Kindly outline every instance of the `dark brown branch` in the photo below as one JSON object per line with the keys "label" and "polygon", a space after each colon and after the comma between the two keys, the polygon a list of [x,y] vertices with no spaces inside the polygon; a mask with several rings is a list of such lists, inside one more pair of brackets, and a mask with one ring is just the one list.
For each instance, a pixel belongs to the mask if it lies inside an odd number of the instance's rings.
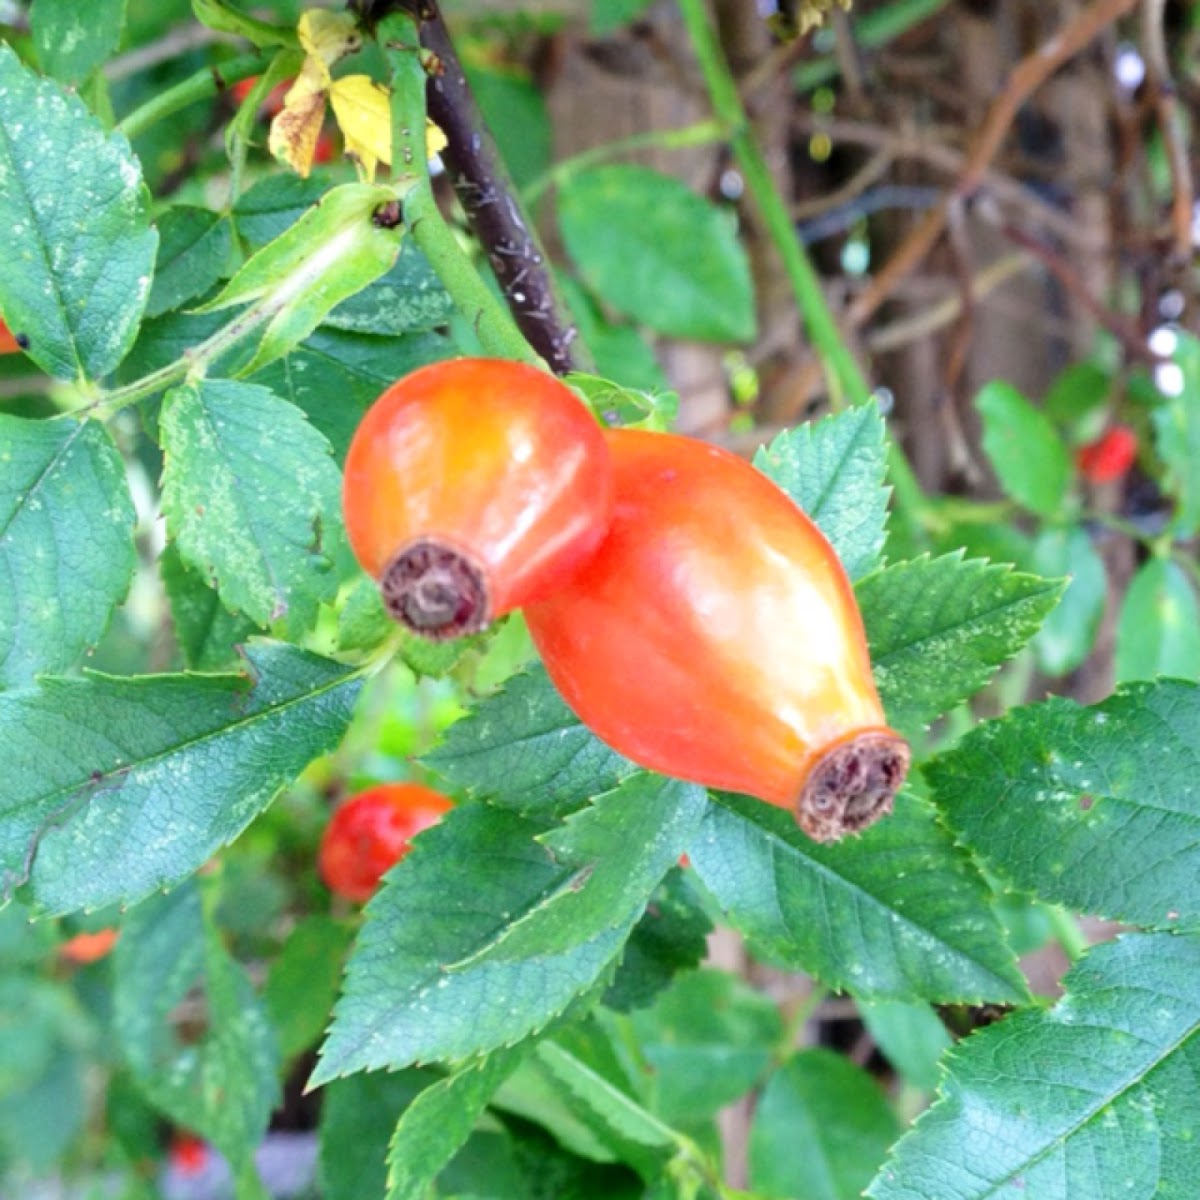
{"label": "dark brown branch", "polygon": [[422,45],[432,56],[428,89],[428,115],[443,131],[449,143],[442,155],[472,228],[486,252],[514,319],[530,344],[557,375],[576,369],[576,332],[556,291],[549,264],[531,219],[525,214],[476,103],[435,0],[405,0],[401,5],[419,21]]}

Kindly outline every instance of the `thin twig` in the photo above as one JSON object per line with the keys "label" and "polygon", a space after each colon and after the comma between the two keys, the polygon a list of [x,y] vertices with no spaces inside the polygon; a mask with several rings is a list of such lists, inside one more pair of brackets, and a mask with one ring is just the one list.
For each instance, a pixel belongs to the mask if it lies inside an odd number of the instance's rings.
{"label": "thin twig", "polygon": [[1036,257],[1082,307],[1088,311],[1103,328],[1119,341],[1129,360],[1152,364],[1158,359],[1147,347],[1144,336],[1135,323],[1123,315],[1106,308],[1094,295],[1062,255],[1013,225],[1005,225],[1002,230],[1008,238]]}
{"label": "thin twig", "polygon": [[433,55],[427,91],[429,115],[446,135],[448,145],[442,156],[453,180],[458,197],[487,256],[511,311],[526,339],[556,374],[563,374],[586,364],[577,360],[577,332],[556,289],[548,260],[531,219],[526,215],[475,101],[436,0],[410,0],[404,5],[419,22],[422,46]]}
{"label": "thin twig", "polygon": [[853,201],[887,172],[896,160],[891,150],[885,148],[878,151],[847,181],[841,187],[813,199],[794,205],[792,211],[795,221],[806,221],[823,215]]}
{"label": "thin twig", "polygon": [[[801,112],[793,117],[794,128],[806,133],[824,132],[835,142],[842,141],[889,151],[897,158],[915,159],[953,176],[965,170],[966,154],[937,140],[935,130],[925,129],[921,133],[893,130],[867,123],[825,117]],[[997,170],[990,168],[984,173],[983,183],[996,200],[1014,207],[1027,214],[1064,241],[1086,250],[1100,250],[1106,245],[1070,214],[1043,200],[1036,192]]]}
{"label": "thin twig", "polygon": [[995,158],[1021,105],[1051,75],[1116,20],[1134,7],[1138,0],[1095,0],[1053,37],[1017,64],[987,115],[955,185],[938,206],[930,211],[916,226],[862,294],[851,304],[846,317],[857,328],[871,318],[900,282],[918,267],[944,232],[951,202],[972,196],[984,181],[989,164]]}
{"label": "thin twig", "polygon": [[1165,0],[1144,0],[1142,11],[1142,39],[1148,82],[1172,180],[1172,230],[1173,252],[1180,262],[1189,262],[1192,252],[1192,225],[1195,190],[1191,173],[1186,137],[1165,45],[1163,24]]}
{"label": "thin twig", "polygon": [[[939,331],[959,318],[963,307],[963,295],[956,293],[937,303],[929,306],[911,316],[872,329],[865,337],[867,347],[873,354],[897,350]],[[1010,255],[991,263],[974,276],[970,289],[971,298],[977,304],[1007,282],[1030,268],[1036,261],[1033,256],[1022,252]]]}

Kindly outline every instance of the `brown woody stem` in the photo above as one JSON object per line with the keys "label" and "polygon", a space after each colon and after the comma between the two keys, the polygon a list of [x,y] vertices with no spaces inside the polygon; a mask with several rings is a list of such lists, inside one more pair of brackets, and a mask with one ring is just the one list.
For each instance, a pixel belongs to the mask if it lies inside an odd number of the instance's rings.
{"label": "brown woody stem", "polygon": [[531,219],[525,213],[477,105],[435,0],[405,0],[404,5],[419,22],[421,45],[433,55],[426,98],[429,116],[441,128],[449,143],[442,155],[453,180],[458,197],[487,256],[515,321],[529,343],[556,375],[576,369],[576,331],[557,293],[548,260]]}

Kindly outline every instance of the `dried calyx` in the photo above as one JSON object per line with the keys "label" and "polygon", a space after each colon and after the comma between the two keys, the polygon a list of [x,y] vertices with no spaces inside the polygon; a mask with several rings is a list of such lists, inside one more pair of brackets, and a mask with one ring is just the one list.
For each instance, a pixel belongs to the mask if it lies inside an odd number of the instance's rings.
{"label": "dried calyx", "polygon": [[467,553],[434,539],[420,539],[401,550],[386,568],[379,582],[384,605],[391,616],[424,637],[441,640],[478,632],[487,626],[491,618],[488,590],[483,570]]}
{"label": "dried calyx", "polygon": [[859,832],[890,811],[896,794],[905,779],[910,763],[910,751],[906,741],[886,729],[860,733],[838,743],[824,753],[810,769],[796,805],[796,817],[803,831],[818,842],[835,841],[848,833]]}

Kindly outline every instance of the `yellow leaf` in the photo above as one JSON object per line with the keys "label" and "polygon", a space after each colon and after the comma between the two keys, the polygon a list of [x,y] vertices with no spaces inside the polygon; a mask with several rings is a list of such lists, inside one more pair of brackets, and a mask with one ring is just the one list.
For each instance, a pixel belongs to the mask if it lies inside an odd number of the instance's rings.
{"label": "yellow leaf", "polygon": [[448,144],[448,140],[442,129],[431,120],[427,119],[426,128],[426,155],[431,158],[445,149]]}
{"label": "yellow leaf", "polygon": [[362,47],[362,37],[354,16],[346,12],[337,13],[319,9],[308,9],[302,15],[298,24],[298,33],[301,44],[307,54],[318,59],[327,67]]}
{"label": "yellow leaf", "polygon": [[310,173],[324,117],[330,81],[327,67],[321,60],[310,56],[285,97],[282,109],[271,122],[268,147],[273,156],[286,163],[302,177],[307,178]]}
{"label": "yellow leaf", "polygon": [[378,162],[391,163],[391,128],[388,90],[365,75],[352,75],[336,80],[330,89],[330,97],[336,120],[345,138],[346,151],[360,162],[367,177],[372,179]]}

